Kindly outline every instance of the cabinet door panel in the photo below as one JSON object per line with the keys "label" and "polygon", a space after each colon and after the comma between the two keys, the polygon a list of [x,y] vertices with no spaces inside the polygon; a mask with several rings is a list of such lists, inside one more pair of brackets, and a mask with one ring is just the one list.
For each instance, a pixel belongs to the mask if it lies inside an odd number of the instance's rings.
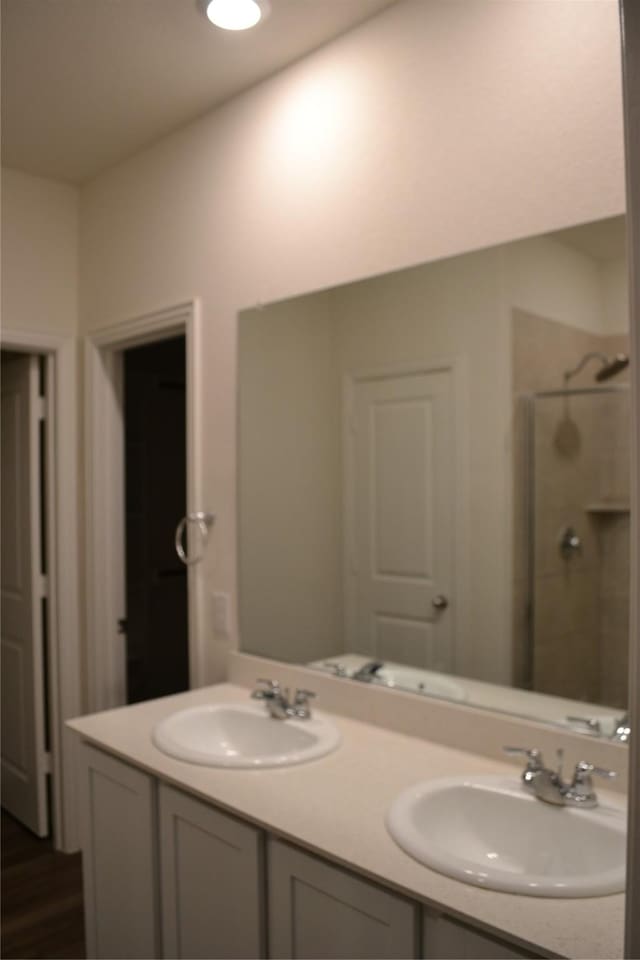
{"label": "cabinet door panel", "polygon": [[295,958],[301,960],[344,958],[351,960],[385,958],[409,958],[417,956],[417,906],[404,898],[270,837],[268,850],[269,872],[269,953],[271,958]]}
{"label": "cabinet door panel", "polygon": [[534,955],[508,943],[430,911],[425,911],[423,927],[423,957],[427,960],[519,960],[533,957]]}
{"label": "cabinet door panel", "polygon": [[170,787],[160,785],[160,834],[164,956],[168,958],[210,958],[256,958],[265,956],[262,902],[264,897],[263,841],[261,831]]}
{"label": "cabinet door panel", "polygon": [[157,876],[155,856],[156,819],[155,814],[155,786],[151,777],[103,752],[84,745],[82,753],[82,771],[81,788],[84,793],[82,826],[83,872],[87,949],[89,958],[156,958],[159,954],[159,935],[157,917]]}

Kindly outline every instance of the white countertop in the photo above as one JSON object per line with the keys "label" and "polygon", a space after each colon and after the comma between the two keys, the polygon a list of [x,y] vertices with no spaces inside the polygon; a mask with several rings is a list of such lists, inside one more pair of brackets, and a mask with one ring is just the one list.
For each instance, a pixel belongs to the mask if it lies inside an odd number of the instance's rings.
{"label": "white countertop", "polygon": [[[466,774],[517,775],[513,766],[339,716],[331,717],[342,733],[343,742],[336,752],[315,761],[282,769],[240,770],[203,767],[172,759],[158,750],[151,741],[151,730],[159,720],[178,709],[205,702],[247,702],[249,691],[244,687],[224,684],[76,719],[69,724],[82,738],[193,794],[229,810],[271,832],[426,903],[432,904],[475,924],[500,931],[541,952],[569,957],[613,960],[623,955],[624,895],[579,899],[548,899],[500,893],[464,884],[439,874],[413,860],[397,846],[386,831],[384,819],[388,807],[403,789],[422,780]],[[603,791],[605,802],[621,806],[621,798]]]}

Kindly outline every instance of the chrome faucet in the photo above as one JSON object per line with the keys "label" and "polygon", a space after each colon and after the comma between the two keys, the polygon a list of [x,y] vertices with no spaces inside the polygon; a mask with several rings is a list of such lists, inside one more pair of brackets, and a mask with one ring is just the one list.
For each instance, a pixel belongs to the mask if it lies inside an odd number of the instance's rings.
{"label": "chrome faucet", "polygon": [[258,686],[252,691],[251,698],[264,701],[269,714],[273,719],[284,720],[291,718],[300,719],[311,719],[311,711],[309,700],[317,696],[314,692],[304,689],[297,689],[293,701],[290,701],[288,688],[282,689],[279,682],[268,679],[257,679]]}
{"label": "chrome faucet", "polygon": [[334,661],[325,661],[323,664],[334,676],[339,677],[348,677],[349,675],[348,671],[343,665]]}
{"label": "chrome faucet", "polygon": [[[609,738],[615,742],[622,743],[626,743],[630,741],[631,733],[629,715],[628,712],[614,720],[614,729]],[[603,736],[602,725],[600,719],[580,716],[567,716],[566,719],[570,724],[581,724],[591,735]]]}
{"label": "chrome faucet", "polygon": [[616,776],[615,772],[598,767],[586,761],[579,761],[576,765],[571,783],[562,780],[562,770],[563,750],[557,750],[558,764],[557,771],[544,766],[541,753],[538,749],[506,746],[503,750],[510,756],[523,755],[528,759],[521,777],[524,787],[532,792],[539,800],[556,805],[580,807],[587,809],[597,806],[598,800],[592,781],[592,774],[610,779]]}
{"label": "chrome faucet", "polygon": [[365,663],[357,670],[352,675],[351,679],[367,682],[371,682],[379,671],[384,665],[382,661],[372,660]]}
{"label": "chrome faucet", "polygon": [[615,742],[625,743],[630,741],[631,736],[631,732],[629,714],[625,713],[622,717],[616,720],[616,727],[611,737]]}

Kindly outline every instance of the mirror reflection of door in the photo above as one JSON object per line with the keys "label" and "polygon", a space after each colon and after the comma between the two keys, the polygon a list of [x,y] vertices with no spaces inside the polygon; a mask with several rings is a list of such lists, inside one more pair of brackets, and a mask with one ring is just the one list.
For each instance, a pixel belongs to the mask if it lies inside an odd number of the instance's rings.
{"label": "mirror reflection of door", "polygon": [[47,792],[46,696],[44,615],[45,593],[42,509],[44,505],[44,461],[38,359],[34,356],[2,353],[2,465],[1,488],[2,554],[1,615],[2,627],[2,806],[39,836],[46,836],[49,831]]}
{"label": "mirror reflection of door", "polygon": [[440,370],[373,377],[353,380],[351,420],[346,431],[350,439],[350,477],[347,481],[352,558],[347,574],[347,649],[382,660],[391,659],[422,668],[451,671],[454,667],[453,616],[451,605],[455,497],[452,371]]}
{"label": "mirror reflection of door", "polygon": [[179,337],[125,350],[124,356],[126,513],[126,623],[127,702],[132,703],[189,689],[187,569],[177,557],[174,547],[174,530],[186,511],[186,406],[185,337]]}

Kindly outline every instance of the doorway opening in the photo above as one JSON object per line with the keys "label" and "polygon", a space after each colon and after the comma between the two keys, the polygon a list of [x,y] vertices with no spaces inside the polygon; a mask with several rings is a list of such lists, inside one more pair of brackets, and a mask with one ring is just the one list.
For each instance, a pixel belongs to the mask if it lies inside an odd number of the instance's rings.
{"label": "doorway opening", "polygon": [[1,350],[2,391],[2,492],[1,501],[2,547],[1,611],[2,619],[2,806],[39,836],[49,835],[51,816],[49,690],[47,632],[49,598],[47,584],[46,412],[46,366],[44,357]]}
{"label": "doorway opening", "polygon": [[[199,301],[189,301],[103,329],[85,340],[86,402],[87,599],[89,711],[98,711],[204,684],[205,680],[206,622],[207,594],[202,563],[192,563],[185,569],[174,554],[174,532],[181,517],[203,510],[202,445],[202,355]],[[151,575],[144,579],[141,553],[154,555]],[[165,500],[160,520],[153,518],[156,501]],[[167,627],[166,646],[158,627]]]}
{"label": "doorway opening", "polygon": [[77,399],[76,343],[72,337],[2,329],[3,378],[2,429],[2,655],[2,749],[3,805],[40,837],[50,833],[56,849],[70,851],[77,848],[74,781],[75,761],[63,728],[66,720],[82,712],[79,654]]}
{"label": "doorway opening", "polygon": [[187,511],[186,456],[186,350],[185,335],[158,342],[130,348],[123,352],[125,508],[125,579],[126,613],[122,628],[126,641],[126,701],[132,703],[185,691],[189,686],[188,604],[187,568],[177,556],[174,546],[174,530]]}

